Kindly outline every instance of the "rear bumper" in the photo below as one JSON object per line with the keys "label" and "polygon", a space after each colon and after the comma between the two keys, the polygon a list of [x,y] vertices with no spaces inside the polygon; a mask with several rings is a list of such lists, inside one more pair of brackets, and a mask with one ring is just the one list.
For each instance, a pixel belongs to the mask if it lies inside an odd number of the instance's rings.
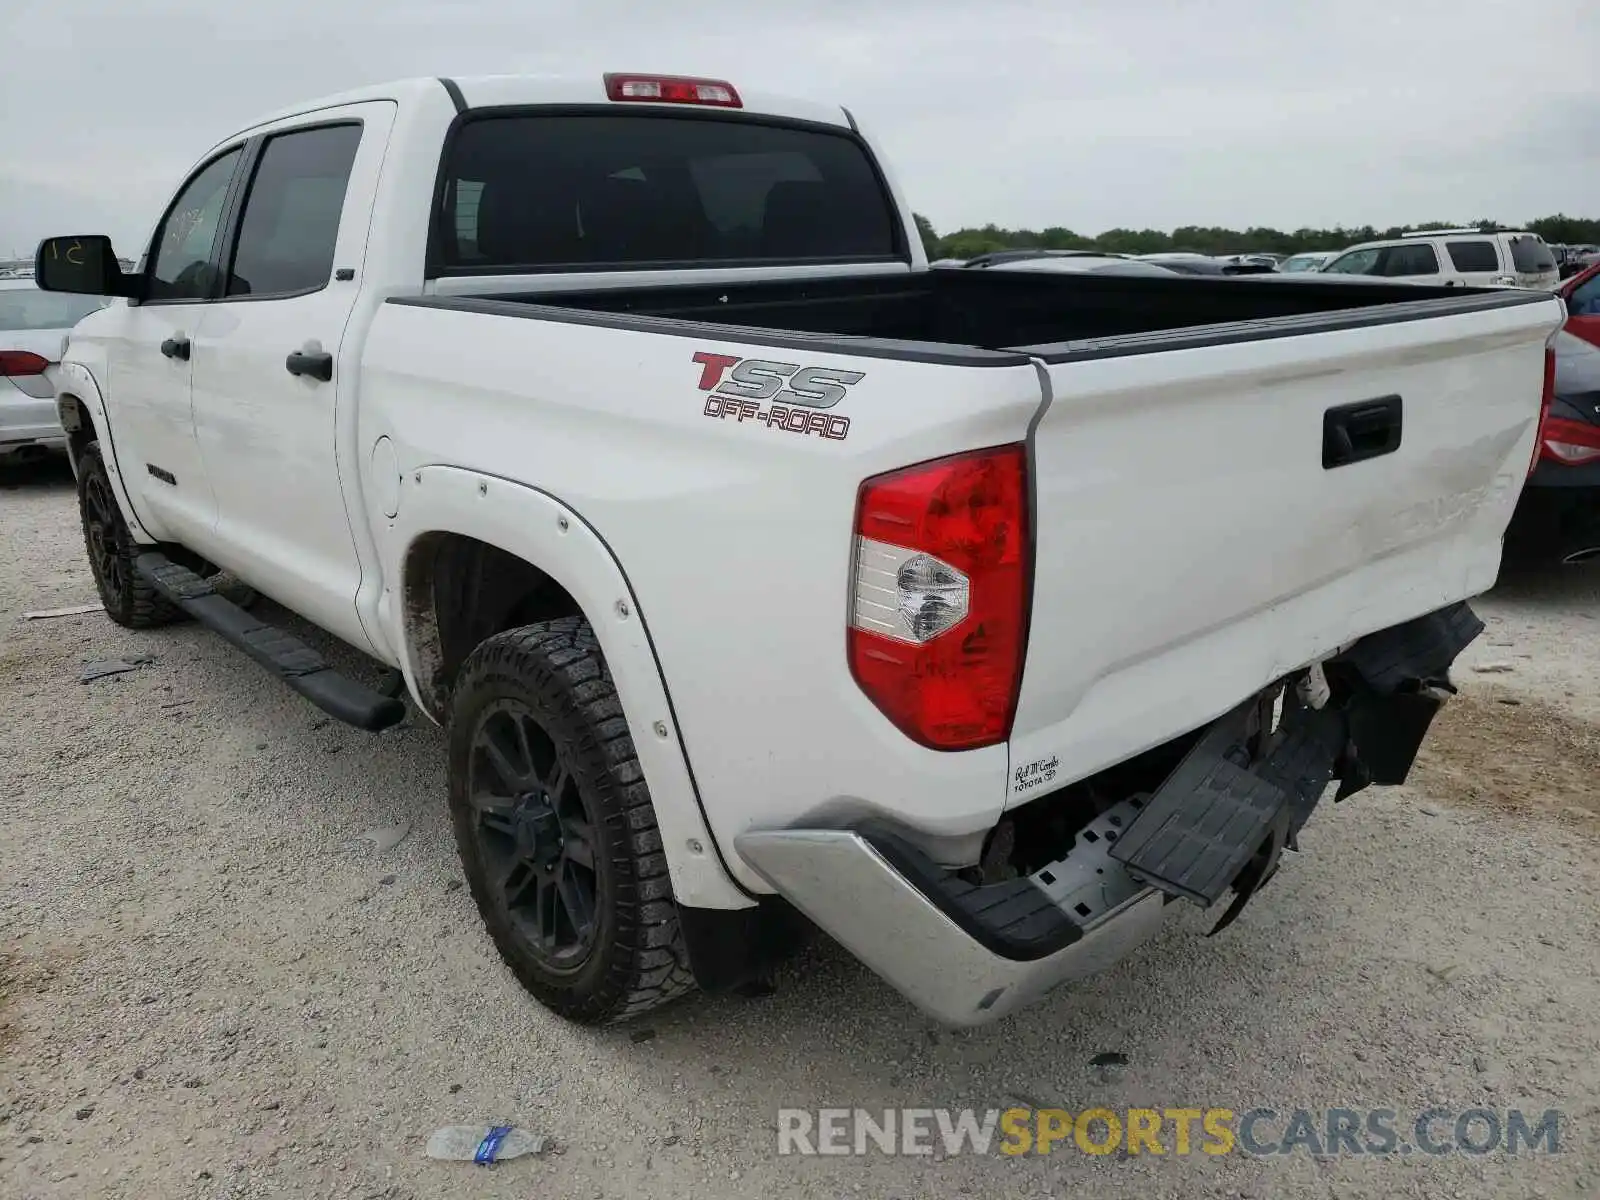
{"label": "rear bumper", "polygon": [[1060,985],[1105,970],[1154,934],[1161,924],[1166,898],[1156,888],[1133,885],[1129,898],[1070,942],[1040,957],[1018,960],[983,942],[965,922],[958,923],[946,907],[892,864],[881,848],[857,830],[793,829],[745,833],[736,839],[736,851],[796,907],[929,1016],[949,1026],[973,1026],[993,1021],[1039,998]]}
{"label": "rear bumper", "polygon": [[953,1026],[984,1025],[1038,999],[1058,986],[1103,971],[1146,941],[1160,928],[1168,902],[1185,898],[1206,909],[1231,891],[1234,897],[1224,925],[1272,875],[1331,783],[1338,782],[1337,801],[1372,783],[1403,783],[1447,687],[1448,666],[1484,628],[1465,603],[1364,638],[1325,666],[1337,686],[1304,703],[1290,680],[1276,730],[1263,735],[1260,719],[1276,691],[1252,698],[1196,735],[1180,763],[1148,792],[1122,798],[1076,831],[1062,856],[1024,876],[983,883],[936,866],[895,829],[871,822],[847,828],[797,828],[746,832],[735,839],[737,853],[787,900],[932,1018]]}
{"label": "rear bumper", "polygon": [[10,450],[22,445],[41,443],[64,447],[66,439],[53,398],[43,399],[32,397],[9,385],[10,381],[0,379],[0,383],[10,395],[0,393],[0,450]]}

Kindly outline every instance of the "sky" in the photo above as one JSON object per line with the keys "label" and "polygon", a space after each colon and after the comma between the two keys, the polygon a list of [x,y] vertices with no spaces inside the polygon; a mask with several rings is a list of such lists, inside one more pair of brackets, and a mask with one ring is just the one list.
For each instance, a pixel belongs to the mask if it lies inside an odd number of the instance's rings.
{"label": "sky", "polygon": [[185,172],[210,145],[267,112],[313,97],[402,76],[625,70],[704,75],[848,105],[876,141],[913,205],[942,231],[984,223],[1096,233],[1112,227],[1377,225],[1487,218],[1512,223],[1558,212],[1600,218],[1600,85],[1593,71],[1600,40],[1600,0],[938,0],[582,0],[0,0],[0,24],[12,49],[0,74],[0,254],[27,253],[46,234],[104,232],[131,258]]}

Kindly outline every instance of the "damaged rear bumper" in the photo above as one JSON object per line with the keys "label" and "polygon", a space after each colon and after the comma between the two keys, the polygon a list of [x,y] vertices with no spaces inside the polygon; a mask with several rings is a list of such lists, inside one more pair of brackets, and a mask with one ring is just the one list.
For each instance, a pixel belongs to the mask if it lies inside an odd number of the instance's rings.
{"label": "damaged rear bumper", "polygon": [[1340,800],[1371,783],[1403,783],[1448,684],[1449,665],[1484,628],[1465,603],[1366,637],[1323,666],[1332,694],[1325,704],[1319,688],[1270,690],[1211,724],[1154,792],[1121,799],[1078,831],[1063,856],[1025,876],[982,885],[936,865],[892,828],[870,823],[847,828],[796,828],[745,832],[735,848],[781,895],[931,1017],[952,1026],[978,1025],[1003,1017],[1063,984],[1105,970],[1159,930],[1166,904],[1181,897],[1207,908],[1231,891],[1235,899],[1219,926],[1227,924],[1271,875],[1331,782]]}

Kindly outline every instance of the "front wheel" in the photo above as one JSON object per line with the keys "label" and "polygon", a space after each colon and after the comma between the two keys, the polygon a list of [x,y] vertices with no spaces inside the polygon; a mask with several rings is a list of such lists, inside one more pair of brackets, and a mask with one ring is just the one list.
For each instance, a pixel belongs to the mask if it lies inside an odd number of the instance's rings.
{"label": "front wheel", "polygon": [[138,551],[116,499],[97,440],[85,446],[78,459],[77,492],[85,544],[98,595],[107,614],[115,623],[131,629],[147,629],[167,623],[178,617],[178,610],[133,568]]}
{"label": "front wheel", "polygon": [[574,616],[496,634],[477,647],[461,668],[449,718],[449,802],[457,844],[472,895],[501,956],[535,998],[562,1016],[590,1025],[627,1019],[692,990],[694,986],[652,803],[612,680],[589,622]]}

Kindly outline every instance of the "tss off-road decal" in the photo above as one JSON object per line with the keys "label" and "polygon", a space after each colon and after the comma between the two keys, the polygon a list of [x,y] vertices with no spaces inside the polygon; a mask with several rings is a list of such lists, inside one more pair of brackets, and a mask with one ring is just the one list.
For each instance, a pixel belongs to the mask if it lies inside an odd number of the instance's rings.
{"label": "tss off-road decal", "polygon": [[864,379],[864,372],[696,351],[691,360],[702,367],[698,387],[708,394],[703,412],[708,417],[756,422],[792,433],[812,434],[835,441],[847,438],[850,418],[825,412],[844,399],[849,388]]}

